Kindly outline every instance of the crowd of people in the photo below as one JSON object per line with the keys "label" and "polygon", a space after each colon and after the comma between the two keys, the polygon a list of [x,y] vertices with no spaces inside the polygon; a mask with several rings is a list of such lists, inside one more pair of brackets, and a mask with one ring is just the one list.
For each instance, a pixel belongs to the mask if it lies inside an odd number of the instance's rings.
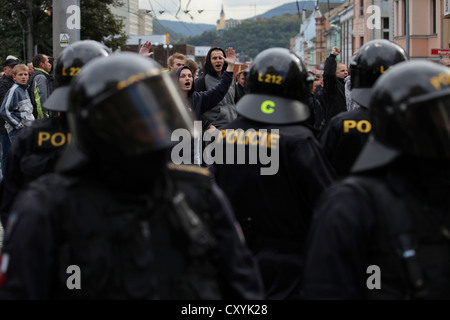
{"label": "crowd of people", "polygon": [[303,60],[285,48],[269,48],[259,53],[249,68],[235,73],[236,54],[233,48],[211,47],[202,69],[180,52],[168,57],[166,69],[153,60],[150,41],[143,44],[138,52],[112,53],[105,45],[92,40],[77,41],[63,50],[52,67],[49,56],[40,53],[32,59],[33,70],[11,55],[3,61],[4,74],[0,80],[2,167],[3,178],[0,183],[0,221],[5,229],[0,264],[0,299],[306,300],[421,299],[450,299],[449,241],[450,237],[450,176],[450,71],[444,59],[439,63],[423,60],[409,60],[403,48],[393,42],[379,39],[367,42],[353,56],[349,67],[339,61],[340,48],[334,46],[321,71],[309,71]]}

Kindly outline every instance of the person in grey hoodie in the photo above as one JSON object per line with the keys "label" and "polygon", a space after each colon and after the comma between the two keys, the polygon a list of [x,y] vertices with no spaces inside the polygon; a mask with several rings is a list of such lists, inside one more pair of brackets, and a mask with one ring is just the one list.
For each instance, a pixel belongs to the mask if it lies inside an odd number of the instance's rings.
{"label": "person in grey hoodie", "polygon": [[[228,66],[226,59],[226,53],[222,48],[214,47],[208,51],[204,68],[204,74],[195,81],[195,91],[206,91],[215,86],[219,83],[222,75]],[[217,128],[219,128],[227,124],[237,118],[237,114],[235,104],[235,85],[231,85],[229,88],[227,93],[223,99],[214,107],[203,114],[202,121],[210,124]]]}
{"label": "person in grey hoodie", "polygon": [[[195,83],[192,74],[192,70],[187,66],[181,66],[176,72],[176,77],[181,91],[185,94],[190,105],[189,107],[190,111],[195,113],[196,119],[201,119],[204,114],[216,106],[224,97],[229,92],[228,90],[233,80],[233,70],[236,58],[234,50],[231,47],[226,50],[228,56],[225,59],[227,67],[223,73],[221,79],[218,84],[206,91],[199,92],[195,91]],[[200,142],[193,145],[194,150],[193,154],[194,156],[193,163],[199,165],[203,164],[200,158]],[[209,121],[202,121],[202,129],[204,132],[210,129],[214,130]]]}
{"label": "person in grey hoodie", "polygon": [[192,74],[193,71],[187,66],[182,66],[176,70],[176,76],[180,89],[185,93],[190,105],[191,109],[196,115],[197,119],[201,119],[203,115],[213,108],[222,101],[229,91],[230,86],[233,81],[233,70],[236,58],[234,50],[230,46],[227,50],[228,57],[224,60],[227,65],[226,69],[222,72],[221,77],[216,85],[207,90],[196,90],[197,82],[194,81]]}

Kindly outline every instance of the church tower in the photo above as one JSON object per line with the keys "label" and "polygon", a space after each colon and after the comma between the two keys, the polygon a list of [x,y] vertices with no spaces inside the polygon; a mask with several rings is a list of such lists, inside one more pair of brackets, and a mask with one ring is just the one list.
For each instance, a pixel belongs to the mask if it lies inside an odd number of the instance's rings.
{"label": "church tower", "polygon": [[217,21],[216,31],[218,31],[224,29],[225,29],[226,25],[224,9],[223,8],[223,4],[222,6],[220,15],[220,19],[218,20]]}

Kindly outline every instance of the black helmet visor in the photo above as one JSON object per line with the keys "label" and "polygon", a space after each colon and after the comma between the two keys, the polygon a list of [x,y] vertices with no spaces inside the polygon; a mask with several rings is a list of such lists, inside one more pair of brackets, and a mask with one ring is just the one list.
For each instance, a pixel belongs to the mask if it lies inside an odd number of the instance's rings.
{"label": "black helmet visor", "polygon": [[374,83],[380,77],[380,72],[374,72],[373,68],[367,68],[363,66],[358,66],[353,62],[350,67],[351,83],[351,89],[360,88],[372,88]]}
{"label": "black helmet visor", "polygon": [[115,89],[108,91],[92,100],[91,105],[96,107],[87,107],[89,114],[85,119],[93,130],[92,134],[108,148],[116,147],[118,157],[126,157],[140,155],[152,151],[170,147],[175,143],[170,140],[175,129],[182,129],[192,134],[193,118],[186,108],[186,102],[175,92],[176,88],[172,83],[164,83],[172,81],[168,76],[148,78],[125,86],[119,90]]}
{"label": "black helmet visor", "polygon": [[409,106],[403,115],[406,118],[401,122],[405,124],[404,132],[409,132],[410,138],[410,146],[405,150],[411,150],[413,154],[423,158],[444,159],[450,159],[450,98],[449,93],[446,89],[447,92],[439,91],[419,97],[413,97],[408,102]]}

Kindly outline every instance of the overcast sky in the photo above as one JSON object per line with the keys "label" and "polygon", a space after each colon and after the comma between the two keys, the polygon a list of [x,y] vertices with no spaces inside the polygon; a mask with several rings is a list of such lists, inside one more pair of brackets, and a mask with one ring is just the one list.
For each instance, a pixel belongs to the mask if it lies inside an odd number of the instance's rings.
{"label": "overcast sky", "polygon": [[[196,23],[203,23],[215,25],[220,16],[222,5],[224,10],[226,19],[247,19],[264,13],[269,10],[286,3],[295,2],[295,0],[139,0],[140,9],[152,10],[158,19],[180,21]],[[185,13],[186,9],[190,12]]]}

